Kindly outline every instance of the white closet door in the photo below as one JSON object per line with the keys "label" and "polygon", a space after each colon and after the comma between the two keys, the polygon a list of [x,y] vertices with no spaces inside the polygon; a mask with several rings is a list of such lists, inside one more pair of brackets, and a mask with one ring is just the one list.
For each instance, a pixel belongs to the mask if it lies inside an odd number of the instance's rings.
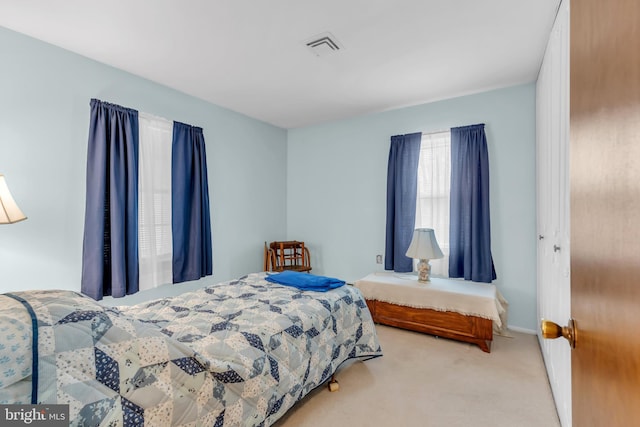
{"label": "white closet door", "polygon": [[[537,84],[537,190],[538,244],[538,318],[565,322],[569,319],[571,311],[570,300],[569,199],[569,52],[569,0],[563,0],[550,36]],[[556,405],[562,426],[567,427],[572,425],[571,406],[571,350],[564,340],[545,340],[539,339]]]}

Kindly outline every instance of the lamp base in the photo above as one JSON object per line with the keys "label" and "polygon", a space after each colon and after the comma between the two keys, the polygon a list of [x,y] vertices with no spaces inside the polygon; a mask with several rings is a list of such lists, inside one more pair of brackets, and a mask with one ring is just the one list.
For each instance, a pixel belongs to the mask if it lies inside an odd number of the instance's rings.
{"label": "lamp base", "polygon": [[425,283],[431,281],[429,280],[430,272],[430,267],[429,260],[427,259],[420,259],[420,260],[417,266],[418,272],[418,281],[421,282]]}

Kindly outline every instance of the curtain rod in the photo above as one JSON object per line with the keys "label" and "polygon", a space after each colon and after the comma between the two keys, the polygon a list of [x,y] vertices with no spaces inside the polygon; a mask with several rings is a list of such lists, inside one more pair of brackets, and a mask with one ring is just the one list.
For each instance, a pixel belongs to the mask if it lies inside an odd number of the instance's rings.
{"label": "curtain rod", "polygon": [[451,126],[450,128],[443,130],[439,130],[427,132],[422,132],[420,133],[427,134],[434,134],[439,133],[450,132],[451,129],[455,128],[459,128],[473,126],[481,125],[486,126],[485,123],[476,123],[478,124],[467,125],[455,126]]}
{"label": "curtain rod", "polygon": [[425,134],[432,134],[441,133],[450,132],[450,129],[445,129],[445,130],[427,131],[420,132],[424,135]]}

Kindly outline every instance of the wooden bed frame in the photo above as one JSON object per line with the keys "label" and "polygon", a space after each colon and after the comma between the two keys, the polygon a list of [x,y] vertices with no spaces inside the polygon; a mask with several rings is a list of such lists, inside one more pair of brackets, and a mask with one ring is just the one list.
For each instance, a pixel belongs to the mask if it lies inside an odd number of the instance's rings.
{"label": "wooden bed frame", "polygon": [[485,352],[490,353],[493,336],[493,320],[462,314],[456,312],[414,308],[380,301],[367,299],[366,302],[374,320],[377,323],[430,334],[441,337],[476,344]]}

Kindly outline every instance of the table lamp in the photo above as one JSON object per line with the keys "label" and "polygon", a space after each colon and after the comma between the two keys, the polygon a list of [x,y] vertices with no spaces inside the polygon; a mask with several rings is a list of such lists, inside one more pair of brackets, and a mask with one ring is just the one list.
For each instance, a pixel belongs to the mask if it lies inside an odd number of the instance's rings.
{"label": "table lamp", "polygon": [[0,224],[10,224],[27,219],[15,202],[9,190],[5,180],[4,175],[0,174]]}
{"label": "table lamp", "polygon": [[419,259],[418,267],[418,282],[429,282],[429,277],[430,269],[429,260],[443,258],[443,254],[437,242],[434,230],[427,228],[419,228],[414,230],[413,238],[405,255],[415,259]]}

